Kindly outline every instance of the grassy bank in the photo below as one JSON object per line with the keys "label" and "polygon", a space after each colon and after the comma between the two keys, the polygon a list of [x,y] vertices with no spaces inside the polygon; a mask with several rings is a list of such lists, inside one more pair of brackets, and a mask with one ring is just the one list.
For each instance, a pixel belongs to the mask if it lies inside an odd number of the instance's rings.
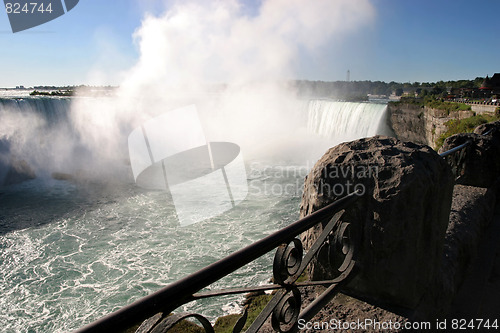
{"label": "grassy bank", "polygon": [[459,120],[460,119],[454,119],[450,120],[445,123],[447,127],[447,131],[440,136],[436,142],[436,150],[438,150],[443,144],[446,138],[453,135],[461,133],[468,133],[472,132],[478,126],[482,124],[487,123],[494,121],[500,120],[498,113],[493,116],[485,115],[477,115],[467,118]]}
{"label": "grassy bank", "polygon": [[446,111],[448,115],[453,111],[470,111],[472,106],[462,103],[445,101],[441,99],[437,99],[430,97],[420,98],[406,97],[402,97],[400,101],[396,102],[390,102],[395,105],[403,104],[407,104],[414,105],[422,107],[427,107]]}

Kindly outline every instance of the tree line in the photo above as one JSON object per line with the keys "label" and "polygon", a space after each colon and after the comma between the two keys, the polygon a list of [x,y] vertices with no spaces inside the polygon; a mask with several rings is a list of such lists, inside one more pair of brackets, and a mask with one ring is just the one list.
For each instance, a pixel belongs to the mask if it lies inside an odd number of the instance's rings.
{"label": "tree line", "polygon": [[408,91],[415,92],[419,94],[436,96],[443,95],[450,89],[476,89],[480,87],[484,79],[483,77],[478,77],[473,80],[464,80],[450,81],[401,83],[393,81],[389,82],[377,81],[319,81],[297,80],[293,81],[293,84],[297,90],[298,95],[302,97],[319,97],[342,98],[347,98],[355,96],[365,96],[369,94],[376,95],[384,95],[388,96],[394,93],[399,96]]}

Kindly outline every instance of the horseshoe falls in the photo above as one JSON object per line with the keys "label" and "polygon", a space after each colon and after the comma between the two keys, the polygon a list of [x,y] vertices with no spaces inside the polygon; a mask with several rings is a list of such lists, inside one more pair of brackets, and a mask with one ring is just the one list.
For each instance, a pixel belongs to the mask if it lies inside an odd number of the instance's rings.
{"label": "horseshoe falls", "polygon": [[378,134],[390,134],[386,124],[387,112],[387,105],[380,103],[354,102],[346,102],[326,100],[310,100],[308,107],[308,119],[307,124],[309,132],[314,133],[323,137],[333,139],[338,142],[343,141],[348,141],[364,137],[368,137]]}
{"label": "horseshoe falls", "polygon": [[[274,160],[245,159],[249,195],[239,205],[220,215],[187,227],[181,227],[176,219],[175,206],[163,192],[141,189],[135,183],[125,155],[106,165],[106,177],[94,177],[94,162],[102,157],[83,144],[85,137],[74,124],[74,99],[24,97],[20,99],[0,98],[0,177],[7,177],[10,160],[24,161],[33,168],[36,177],[19,183],[0,186],[0,318],[0,324],[4,332],[66,332],[74,330],[157,290],[266,236],[298,219],[303,181],[311,165],[278,158]],[[339,102],[324,100],[313,100],[308,102],[298,101],[298,113],[293,113],[303,128],[289,130],[289,136],[297,136],[300,142],[312,137],[310,144],[324,143],[325,149],[342,141],[385,133],[385,104]],[[264,284],[268,282],[272,271],[272,252],[213,285],[213,289]],[[218,316],[239,311],[242,296],[226,296],[188,304],[181,311],[199,312],[213,321]],[[124,137],[116,138],[118,152],[126,152],[126,136],[133,127],[124,130]],[[291,114],[283,110],[284,118]]]}

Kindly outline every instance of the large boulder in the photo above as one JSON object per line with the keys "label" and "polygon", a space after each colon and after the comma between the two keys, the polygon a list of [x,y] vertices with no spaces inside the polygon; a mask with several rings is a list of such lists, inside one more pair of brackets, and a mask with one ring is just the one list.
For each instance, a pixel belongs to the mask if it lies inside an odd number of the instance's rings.
{"label": "large boulder", "polygon": [[500,121],[495,123],[485,124],[481,125],[475,129],[474,133],[463,133],[451,136],[446,139],[439,151],[444,152],[467,142],[470,142],[468,146],[461,151],[450,155],[446,157],[450,164],[454,166],[457,178],[457,184],[487,188],[492,185],[496,181],[500,174]]}
{"label": "large boulder", "polygon": [[[410,309],[425,308],[421,303],[439,288],[445,236],[450,210],[454,181],[450,166],[437,153],[428,146],[405,142],[393,138],[378,136],[341,144],[332,148],[319,160],[306,178],[300,212],[303,217],[356,189],[364,193],[341,217],[342,221],[351,223],[356,244],[358,261],[361,267],[360,274],[348,285],[351,293],[368,299],[380,300],[391,305]],[[310,266],[310,276],[314,279],[325,279],[331,274],[327,264],[320,258]],[[322,229],[321,225],[301,235],[306,247],[310,247]],[[433,309],[423,309],[424,313],[433,313]]]}
{"label": "large boulder", "polygon": [[496,121],[494,122],[482,124],[478,126],[474,129],[474,133],[481,135],[490,135],[494,137],[500,137],[500,121]]}

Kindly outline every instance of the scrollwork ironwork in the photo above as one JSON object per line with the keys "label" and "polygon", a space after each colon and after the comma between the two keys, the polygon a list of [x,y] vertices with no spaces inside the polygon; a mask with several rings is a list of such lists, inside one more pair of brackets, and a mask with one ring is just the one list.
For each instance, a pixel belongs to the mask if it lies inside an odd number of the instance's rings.
{"label": "scrollwork ironwork", "polygon": [[[339,220],[344,212],[343,210],[333,216],[324,227],[322,232],[304,257],[303,245],[300,239],[295,238],[288,242],[280,245],[276,250],[273,262],[273,277],[276,284],[274,289],[283,289],[277,292],[248,330],[250,332],[257,332],[269,316],[271,316],[271,324],[274,330],[281,333],[296,331],[302,303],[301,294],[298,288],[308,285],[316,285],[316,282],[296,284],[296,281],[316,255],[326,256],[329,263],[339,274],[331,280],[321,281],[321,285],[337,285],[347,278],[354,266],[354,246],[350,233],[351,228],[349,223]],[[166,332],[179,322],[188,318],[195,318],[200,322],[206,332],[213,332],[213,328],[209,321],[201,315],[190,313],[172,315],[163,319],[150,330],[151,333],[161,333]],[[240,332],[243,328],[247,318],[246,308],[244,315],[239,319],[232,332]]]}
{"label": "scrollwork ironwork", "polygon": [[214,333],[214,330],[210,321],[203,316],[195,313],[180,313],[178,314],[173,314],[168,316],[163,319],[150,330],[150,333],[166,333],[176,325],[182,321],[189,318],[193,318],[199,321],[206,333]]}
{"label": "scrollwork ironwork", "polygon": [[282,244],[277,250],[274,257],[273,266],[273,274],[275,283],[283,285],[293,282],[298,278],[297,274],[300,270],[302,262],[303,250],[302,242],[298,239],[293,239],[290,243],[286,244]]}
{"label": "scrollwork ironwork", "polygon": [[293,287],[281,300],[272,312],[271,323],[274,330],[281,333],[286,333],[295,330],[298,324],[298,319],[300,311],[301,305],[301,295],[299,291],[296,287]]}
{"label": "scrollwork ironwork", "polygon": [[243,329],[247,320],[248,316],[248,311],[247,307],[245,307],[243,315],[239,318],[234,327],[232,331],[234,333],[240,333]]}
{"label": "scrollwork ironwork", "polygon": [[[210,321],[203,316],[195,313],[186,313],[172,314],[168,316],[165,316],[161,313],[160,313],[148,319],[142,323],[135,333],[165,333],[167,332],[182,321],[191,318],[196,319],[202,326],[206,333],[214,333],[214,329]],[[242,316],[237,321],[232,331],[234,333],[240,333],[244,327],[249,314],[246,307]]]}
{"label": "scrollwork ironwork", "polygon": [[339,224],[338,228],[330,233],[326,242],[324,242],[320,250],[322,256],[326,256],[329,265],[331,269],[330,271],[334,270],[340,273],[344,272],[349,266],[354,256],[354,247],[350,232],[350,223],[343,222]]}

